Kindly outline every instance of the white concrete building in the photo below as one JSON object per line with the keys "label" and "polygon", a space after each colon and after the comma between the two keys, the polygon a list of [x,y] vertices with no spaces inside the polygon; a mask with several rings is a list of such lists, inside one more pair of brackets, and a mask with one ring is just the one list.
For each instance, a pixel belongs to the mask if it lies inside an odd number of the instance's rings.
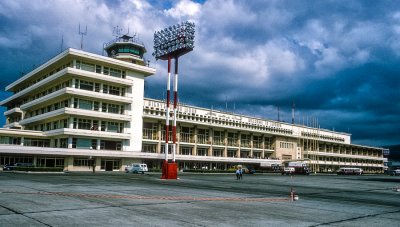
{"label": "white concrete building", "polygon": [[[123,170],[124,165],[133,162],[146,162],[152,168],[159,168],[164,158],[165,132],[165,105],[163,101],[144,98],[144,78],[155,73],[154,69],[145,64],[143,57],[145,47],[133,37],[124,36],[106,44],[107,57],[69,48],[6,87],[13,95],[0,102],[6,109],[6,123],[0,131],[0,165],[19,162],[32,162],[37,166],[62,167],[66,170],[89,170],[89,160],[95,160],[97,170]],[[205,167],[212,169],[228,169],[237,164],[247,164],[259,168],[267,168],[275,164],[280,164],[286,160],[304,160],[309,162],[314,171],[333,171],[342,166],[352,166],[361,167],[367,172],[383,172],[383,148],[361,146],[352,144],[350,134],[257,118],[196,107],[180,105],[178,115],[178,139],[176,159],[180,168],[191,169]]]}

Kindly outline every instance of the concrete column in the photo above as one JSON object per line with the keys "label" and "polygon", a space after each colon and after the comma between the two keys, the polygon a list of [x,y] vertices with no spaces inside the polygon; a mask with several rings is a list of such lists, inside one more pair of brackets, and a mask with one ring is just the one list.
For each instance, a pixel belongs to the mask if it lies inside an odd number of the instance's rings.
{"label": "concrete column", "polygon": [[180,126],[179,122],[176,126],[176,137],[177,135],[176,142],[176,154],[180,154]]}
{"label": "concrete column", "polygon": [[250,157],[254,158],[253,157],[253,135],[251,132],[250,137]]}
{"label": "concrete column", "polygon": [[209,133],[208,139],[210,146],[208,150],[208,156],[213,156],[213,129],[211,128],[207,131],[209,132],[208,135]]}
{"label": "concrete column", "polygon": [[261,158],[265,158],[265,137],[263,134],[261,137],[262,141],[261,146],[262,149]]}
{"label": "concrete column", "polygon": [[[71,97],[69,106],[70,108],[74,108],[74,99],[75,101],[74,97]],[[77,106],[77,108],[78,108],[78,107]]]}
{"label": "concrete column", "polygon": [[55,147],[55,140],[57,139],[50,139],[50,147]]}
{"label": "concrete column", "polygon": [[238,135],[237,141],[236,141],[238,148],[236,152],[236,157],[241,158],[241,153],[240,155],[241,151],[241,132],[239,132]]}
{"label": "concrete column", "polygon": [[196,155],[198,155],[197,152],[198,154],[197,149],[197,134],[198,130],[196,125],[194,128],[194,137],[193,135],[194,142],[194,146],[192,151],[192,155],[198,156]]}
{"label": "concrete column", "polygon": [[68,147],[69,149],[72,148],[72,136],[68,136]]}
{"label": "concrete column", "polygon": [[21,141],[20,145],[23,146],[24,146],[24,137],[21,137]]}
{"label": "concrete column", "polygon": [[101,142],[101,140],[99,139],[97,139],[96,146],[96,150],[100,150]]}
{"label": "concrete column", "polygon": [[225,145],[223,153],[223,157],[227,157],[227,150],[228,136],[228,132],[227,130],[223,131],[225,132],[224,135],[224,147]]}
{"label": "concrete column", "polygon": [[161,153],[161,149],[162,135],[162,126],[161,121],[158,121],[157,128],[157,137],[158,141],[157,144],[156,153],[159,154]]}
{"label": "concrete column", "polygon": [[[73,78],[72,77],[72,82],[71,86],[72,88],[76,88],[75,85],[75,80],[77,79]],[[74,67],[75,69],[75,64]],[[74,61],[75,61],[75,60],[74,59]]]}
{"label": "concrete column", "polygon": [[73,157],[71,156],[67,156],[69,157],[65,157],[64,166],[64,171],[69,171],[73,170]]}
{"label": "concrete column", "polygon": [[73,119],[74,121],[73,117],[69,117],[69,127],[68,128],[72,129],[73,127]]}
{"label": "concrete column", "polygon": [[37,167],[37,156],[34,156],[32,161],[33,163],[32,164]]}

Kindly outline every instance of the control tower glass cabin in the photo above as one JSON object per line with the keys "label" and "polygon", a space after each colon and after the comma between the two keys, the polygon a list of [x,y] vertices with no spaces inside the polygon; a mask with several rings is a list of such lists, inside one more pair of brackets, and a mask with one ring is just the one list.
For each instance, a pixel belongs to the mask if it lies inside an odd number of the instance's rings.
{"label": "control tower glass cabin", "polygon": [[143,56],[146,51],[144,44],[137,37],[133,36],[124,35],[117,38],[105,44],[104,50],[107,52],[108,57],[110,57],[128,62],[140,65],[147,65]]}

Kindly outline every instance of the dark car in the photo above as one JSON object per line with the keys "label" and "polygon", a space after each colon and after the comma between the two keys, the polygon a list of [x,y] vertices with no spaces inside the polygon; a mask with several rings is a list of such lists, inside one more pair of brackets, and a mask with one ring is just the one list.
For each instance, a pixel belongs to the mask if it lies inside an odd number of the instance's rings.
{"label": "dark car", "polygon": [[33,164],[31,163],[16,163],[14,164],[8,164],[4,165],[3,170],[4,171],[11,171],[13,170],[17,167],[33,167]]}

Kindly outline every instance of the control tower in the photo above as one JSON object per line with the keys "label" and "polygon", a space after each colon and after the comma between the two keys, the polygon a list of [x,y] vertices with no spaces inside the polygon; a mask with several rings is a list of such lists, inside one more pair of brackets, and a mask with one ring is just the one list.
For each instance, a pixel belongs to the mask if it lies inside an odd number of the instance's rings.
{"label": "control tower", "polygon": [[145,61],[143,57],[146,50],[144,44],[136,36],[122,35],[104,45],[104,49],[107,53],[108,57],[110,57],[128,62],[141,65],[146,65]]}

